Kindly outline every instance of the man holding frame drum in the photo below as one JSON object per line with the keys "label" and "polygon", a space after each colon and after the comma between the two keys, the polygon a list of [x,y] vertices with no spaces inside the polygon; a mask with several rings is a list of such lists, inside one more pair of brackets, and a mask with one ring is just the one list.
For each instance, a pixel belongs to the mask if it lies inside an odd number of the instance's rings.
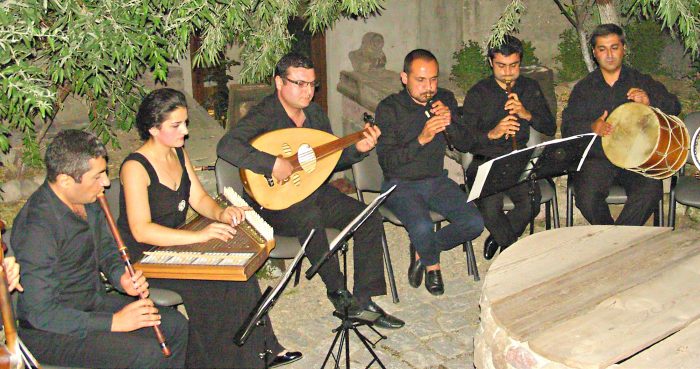
{"label": "man holding frame drum", "polygon": [[[615,24],[601,24],[593,31],[590,40],[590,45],[599,68],[590,73],[576,84],[570,96],[568,104],[563,113],[561,132],[563,137],[593,132],[602,137],[612,135],[614,126],[607,118],[611,112],[624,103],[633,102],[656,108],[667,114],[677,115],[680,111],[680,104],[676,96],[672,94],[659,82],[623,64],[625,49],[625,38],[623,30]],[[604,155],[601,140],[597,139],[580,171],[571,176],[576,194],[576,204],[586,219],[593,224],[643,225],[652,213],[662,195],[662,183],[658,179],[648,178],[639,173],[617,167]],[[606,199],[613,184],[619,184],[625,189],[627,196],[626,204],[617,220],[613,220]]]}

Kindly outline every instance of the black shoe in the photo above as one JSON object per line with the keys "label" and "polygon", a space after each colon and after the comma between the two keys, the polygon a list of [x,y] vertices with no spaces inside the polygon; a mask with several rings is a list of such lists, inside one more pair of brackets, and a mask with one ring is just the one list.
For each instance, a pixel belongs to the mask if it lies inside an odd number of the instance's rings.
{"label": "black shoe", "polygon": [[486,240],[484,244],[484,258],[487,260],[491,260],[499,248],[498,244],[492,236],[493,235],[489,235]]}
{"label": "black shoe", "polygon": [[441,270],[426,271],[425,276],[425,286],[428,291],[432,294],[436,296],[442,295],[444,292],[444,285],[441,273]]}
{"label": "black shoe", "polygon": [[416,288],[420,286],[422,282],[424,271],[424,267],[420,261],[415,259],[416,253],[415,249],[411,243],[410,248],[410,262],[408,272],[408,280],[411,287]]}
{"label": "black shoe", "polygon": [[327,293],[327,296],[332,303],[336,311],[340,312],[344,311],[345,307],[351,308],[354,304],[354,300],[352,294],[348,291],[344,289],[341,289],[333,291]]}
{"label": "black shoe", "polygon": [[288,352],[279,355],[274,358],[272,362],[270,362],[269,367],[272,368],[281,366],[286,365],[299,360],[303,357],[303,353],[296,351],[292,352],[288,351]]}
{"label": "black shoe", "polygon": [[363,310],[379,314],[379,317],[372,323],[376,326],[387,329],[397,329],[403,327],[405,323],[404,321],[393,316],[387,313],[380,307],[371,300],[369,303]]}

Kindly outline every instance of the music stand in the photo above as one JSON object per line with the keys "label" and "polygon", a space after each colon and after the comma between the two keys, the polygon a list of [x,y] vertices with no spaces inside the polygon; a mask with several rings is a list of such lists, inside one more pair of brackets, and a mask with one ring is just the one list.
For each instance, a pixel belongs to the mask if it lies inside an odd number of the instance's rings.
{"label": "music stand", "polygon": [[531,204],[530,234],[534,233],[534,216],[536,207],[535,192],[536,181],[540,179],[547,179],[579,171],[596,137],[593,133],[549,141],[533,146],[514,151],[488,161],[479,166],[476,177],[468,198],[469,201],[495,194],[503,191],[525,182],[529,182],[529,193]]}
{"label": "music stand", "polygon": [[[354,332],[367,351],[372,355],[373,359],[367,367],[376,361],[382,369],[386,368],[372,348],[380,341],[387,338],[375,329],[372,325],[381,314],[365,311],[358,317],[349,318],[349,304],[345,304],[342,313],[334,310],[333,315],[341,320],[340,324],[331,331],[336,333],[321,367],[324,368],[334,350],[336,343],[340,342],[334,358],[335,368],[339,368],[343,348],[345,349],[346,369],[350,369],[350,331]],[[343,258],[344,289],[348,290],[347,263],[347,242],[354,233],[385,200],[390,193],[395,189],[395,185],[376,197],[360,214],[351,221],[329,245],[329,249],[316,264],[309,268],[305,274],[307,279],[311,279],[328,260],[340,251]],[[356,327],[365,325],[380,337],[374,343],[363,335]]]}
{"label": "music stand", "polygon": [[[240,327],[234,336],[233,340],[236,345],[243,346],[250,335],[256,327],[265,325],[265,318],[283,292],[290,280],[292,275],[296,269],[301,267],[301,261],[305,254],[306,247],[316,231],[312,229],[306,239],[296,256],[278,284],[273,288],[268,286],[244,322]],[[271,352],[267,347],[267,340],[265,337],[264,342],[264,352],[258,354],[264,362],[264,367],[268,368],[269,355]]]}

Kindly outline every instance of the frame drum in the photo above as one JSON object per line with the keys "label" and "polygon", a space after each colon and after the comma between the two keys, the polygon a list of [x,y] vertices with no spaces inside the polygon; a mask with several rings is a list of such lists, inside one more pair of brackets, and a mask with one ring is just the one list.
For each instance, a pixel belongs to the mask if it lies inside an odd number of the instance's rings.
{"label": "frame drum", "polygon": [[616,166],[636,172],[650,178],[663,179],[671,176],[685,164],[690,144],[690,139],[686,126],[679,118],[664,113],[658,109],[634,102],[630,102],[619,106],[608,116],[607,121],[614,125],[612,134],[602,137],[602,145],[606,156]]}

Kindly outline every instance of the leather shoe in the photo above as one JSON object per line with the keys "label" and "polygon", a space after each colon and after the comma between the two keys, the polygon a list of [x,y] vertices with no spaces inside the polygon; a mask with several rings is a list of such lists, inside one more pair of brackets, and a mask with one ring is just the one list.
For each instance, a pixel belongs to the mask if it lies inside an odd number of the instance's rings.
{"label": "leather shoe", "polygon": [[336,311],[343,312],[346,307],[351,308],[354,304],[353,305],[354,300],[352,294],[348,290],[342,289],[337,290],[333,291],[327,293],[327,297],[332,303]]}
{"label": "leather shoe", "polygon": [[408,280],[411,287],[416,288],[420,286],[422,282],[424,271],[424,267],[421,262],[420,259],[416,260],[416,253],[413,245],[410,245],[410,262],[408,272]]}
{"label": "leather shoe", "polygon": [[387,329],[397,329],[403,327],[405,323],[404,321],[391,315],[387,313],[373,301],[370,301],[368,305],[364,309],[364,310],[379,314],[381,315],[372,323],[376,326]]}
{"label": "leather shoe", "polygon": [[272,362],[270,362],[269,367],[272,368],[282,366],[300,360],[303,356],[302,352],[295,351],[291,352],[289,351],[279,355],[274,358]]}
{"label": "leather shoe", "polygon": [[438,296],[444,294],[444,285],[441,273],[441,270],[437,269],[439,270],[426,271],[425,276],[425,286],[428,291],[433,295]]}
{"label": "leather shoe", "polygon": [[489,235],[486,240],[484,244],[484,251],[483,255],[486,260],[491,260],[499,248],[498,244],[492,236],[493,235]]}

